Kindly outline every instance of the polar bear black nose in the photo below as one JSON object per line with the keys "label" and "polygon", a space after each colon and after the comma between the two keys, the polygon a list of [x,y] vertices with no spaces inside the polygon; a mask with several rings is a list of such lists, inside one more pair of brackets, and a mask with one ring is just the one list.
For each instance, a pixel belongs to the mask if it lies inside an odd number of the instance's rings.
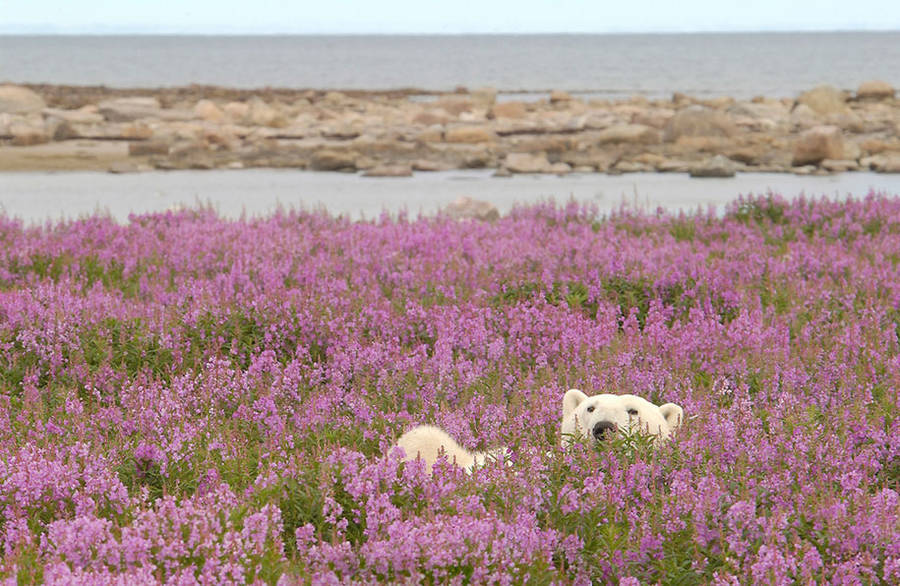
{"label": "polar bear black nose", "polygon": [[606,439],[614,434],[616,430],[616,424],[609,422],[597,422],[593,428],[592,432],[595,439],[599,441]]}

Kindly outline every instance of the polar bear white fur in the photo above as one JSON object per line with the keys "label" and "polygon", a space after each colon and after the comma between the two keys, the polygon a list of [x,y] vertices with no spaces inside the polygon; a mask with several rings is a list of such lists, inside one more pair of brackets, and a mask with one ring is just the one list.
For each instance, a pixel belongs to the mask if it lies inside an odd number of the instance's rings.
{"label": "polar bear white fur", "polygon": [[590,397],[578,389],[570,389],[564,396],[563,401],[561,433],[561,443],[565,446],[578,438],[585,437],[600,441],[610,439],[618,434],[626,435],[640,431],[654,436],[658,442],[665,441],[673,430],[680,425],[683,415],[683,408],[671,402],[658,406],[638,396],[627,394],[622,395],[604,394],[595,395]]}
{"label": "polar bear white fur", "polygon": [[430,475],[433,466],[439,456],[443,452],[448,460],[471,474],[474,468],[483,466],[488,460],[506,459],[507,452],[505,448],[501,448],[487,452],[470,452],[461,446],[445,431],[437,427],[429,425],[420,425],[404,433],[398,440],[396,445],[404,450],[403,461],[410,461],[420,458],[425,462],[426,470]]}
{"label": "polar bear white fur", "polygon": [[[612,438],[617,434],[627,435],[639,431],[653,435],[659,441],[665,441],[674,429],[679,426],[683,417],[683,408],[673,403],[657,406],[638,396],[626,394],[622,395],[602,394],[589,397],[580,390],[571,389],[565,393],[563,400],[561,435],[562,446],[566,446],[577,438],[586,437],[600,441]],[[446,431],[432,425],[420,425],[404,433],[398,440],[396,446],[404,450],[403,462],[420,458],[424,461],[428,474],[442,452],[450,462],[462,468],[468,473],[492,460],[508,461],[509,453],[505,447],[485,452],[471,452],[460,446]]]}

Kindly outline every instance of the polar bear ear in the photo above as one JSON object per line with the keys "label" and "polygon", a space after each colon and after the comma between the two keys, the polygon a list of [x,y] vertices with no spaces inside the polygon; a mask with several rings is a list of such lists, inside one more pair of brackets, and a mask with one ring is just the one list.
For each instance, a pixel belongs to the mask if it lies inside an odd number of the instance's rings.
{"label": "polar bear ear", "polygon": [[565,394],[563,400],[563,419],[566,419],[580,403],[588,398],[586,394],[577,389],[570,389]]}
{"label": "polar bear ear", "polygon": [[659,407],[661,413],[665,419],[670,429],[674,429],[681,425],[683,417],[683,409],[679,405],[672,403],[667,403]]}

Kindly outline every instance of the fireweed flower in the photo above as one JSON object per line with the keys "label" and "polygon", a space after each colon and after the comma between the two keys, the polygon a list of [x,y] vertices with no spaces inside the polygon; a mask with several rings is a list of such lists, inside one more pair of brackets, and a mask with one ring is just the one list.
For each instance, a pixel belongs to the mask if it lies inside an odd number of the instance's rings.
{"label": "fireweed flower", "polygon": [[[681,580],[704,583],[893,582],[900,580],[900,271],[900,199],[871,194],[859,199],[784,199],[776,195],[737,199],[724,213],[645,213],[623,208],[607,217],[574,202],[520,207],[492,224],[402,215],[358,222],[317,212],[279,212],[267,217],[226,221],[207,208],[133,216],[122,226],[103,216],[32,227],[0,216],[0,511],[0,579],[68,583],[381,583],[385,582],[512,583],[652,583]],[[572,386],[595,392],[632,393],[685,407],[686,419],[670,442],[655,448],[638,441],[559,448],[560,398]],[[512,464],[492,463],[469,476],[445,461],[429,476],[420,462],[403,463],[389,450],[401,432],[419,423],[438,423],[472,451],[508,446]]]}

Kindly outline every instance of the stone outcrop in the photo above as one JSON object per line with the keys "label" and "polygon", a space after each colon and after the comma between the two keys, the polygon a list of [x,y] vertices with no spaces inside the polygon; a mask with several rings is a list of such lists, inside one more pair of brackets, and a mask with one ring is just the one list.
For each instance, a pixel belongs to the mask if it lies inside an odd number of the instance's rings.
{"label": "stone outcrop", "polygon": [[794,144],[793,152],[792,165],[797,166],[812,164],[817,164],[827,159],[842,159],[844,152],[844,147],[842,135],[839,128],[832,126],[817,126],[803,133]]}
{"label": "stone outcrop", "polygon": [[[8,154],[6,168],[17,168],[29,160],[29,152],[63,153],[64,168],[79,168],[79,153],[106,143],[111,157],[136,170],[150,169],[284,167],[328,171],[366,172],[370,176],[405,176],[415,171],[490,168],[502,175],[525,173],[569,173],[687,172],[697,176],[728,176],[736,172],[772,171],[814,173],[866,170],[894,172],[900,147],[900,104],[893,87],[884,82],[865,82],[854,93],[822,85],[793,99],[756,98],[745,102],[729,98],[701,99],[677,93],[670,99],[585,100],[562,91],[528,101],[508,100],[493,88],[430,95],[427,100],[402,92],[329,91],[269,89],[244,90],[201,87],[128,90],[63,86],[0,86],[0,158]],[[26,165],[30,169],[50,159],[41,156]],[[98,168],[100,163],[84,158],[85,168]]]}

